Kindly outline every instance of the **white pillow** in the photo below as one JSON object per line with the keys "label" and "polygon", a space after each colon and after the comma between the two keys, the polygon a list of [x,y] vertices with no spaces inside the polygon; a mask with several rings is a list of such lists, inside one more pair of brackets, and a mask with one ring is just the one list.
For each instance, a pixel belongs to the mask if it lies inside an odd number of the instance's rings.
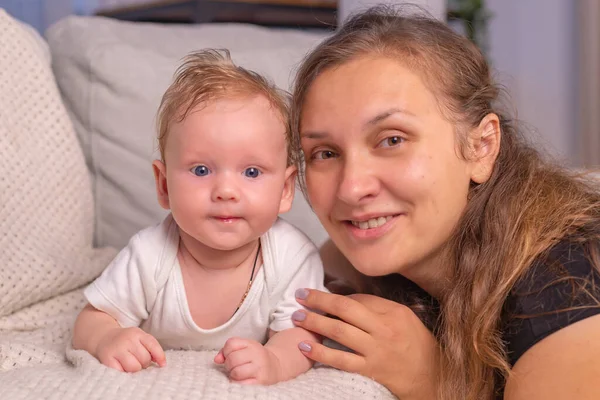
{"label": "white pillow", "polygon": [[92,250],[92,238],[94,217],[91,187],[83,156],[72,126],[60,98],[52,73],[43,40],[31,29],[25,27],[0,8],[0,222],[0,316],[7,315],[23,307],[73,289],[90,281],[100,273],[115,253],[112,249]]}
{"label": "white pillow", "polygon": [[[156,156],[155,116],[161,98],[182,58],[191,51],[207,47],[229,49],[235,61],[241,65],[265,75],[282,88],[288,89],[293,78],[295,68],[310,48],[325,36],[320,34],[291,30],[277,30],[242,24],[207,24],[191,26],[166,25],[123,22],[99,17],[69,17],[52,27],[47,33],[52,54],[55,76],[73,120],[92,176],[96,206],[95,244],[99,246],[110,245],[121,249],[135,232],[160,220],[165,214],[156,201],[151,162]],[[284,216],[307,234],[319,245],[328,236],[298,191],[292,211]]]}

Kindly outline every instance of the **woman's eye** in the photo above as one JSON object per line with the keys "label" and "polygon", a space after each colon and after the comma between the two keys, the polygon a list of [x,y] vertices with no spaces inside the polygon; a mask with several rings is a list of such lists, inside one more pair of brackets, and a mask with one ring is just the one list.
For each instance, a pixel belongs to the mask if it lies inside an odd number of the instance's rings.
{"label": "woman's eye", "polygon": [[206,166],[202,165],[198,165],[192,169],[192,172],[197,176],[205,176],[209,174],[210,172],[210,171]]}
{"label": "woman's eye", "polygon": [[402,137],[398,136],[392,136],[387,138],[380,142],[379,146],[382,147],[393,147],[398,145],[402,143],[404,140]]}
{"label": "woman's eye", "polygon": [[321,151],[318,151],[314,153],[311,157],[313,159],[320,160],[324,160],[332,158],[334,158],[337,156],[336,153],[330,150],[325,150]]}
{"label": "woman's eye", "polygon": [[261,171],[256,168],[252,167],[245,169],[244,174],[245,176],[250,178],[254,178],[258,177],[261,173]]}

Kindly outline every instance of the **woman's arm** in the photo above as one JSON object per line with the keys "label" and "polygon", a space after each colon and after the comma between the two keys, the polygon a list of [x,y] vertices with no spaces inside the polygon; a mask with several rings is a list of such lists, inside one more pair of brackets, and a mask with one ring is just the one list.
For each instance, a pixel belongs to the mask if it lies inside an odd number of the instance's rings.
{"label": "woman's arm", "polygon": [[565,399],[600,399],[600,314],[582,320],[557,331],[534,345],[521,356],[515,365],[506,385],[504,398],[508,400]]}

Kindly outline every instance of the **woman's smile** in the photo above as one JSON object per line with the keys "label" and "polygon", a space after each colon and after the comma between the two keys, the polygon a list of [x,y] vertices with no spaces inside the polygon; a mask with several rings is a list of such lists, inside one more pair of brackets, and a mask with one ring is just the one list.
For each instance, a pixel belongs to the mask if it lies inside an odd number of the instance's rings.
{"label": "woman's smile", "polygon": [[381,217],[358,220],[350,220],[344,221],[348,231],[353,238],[361,240],[364,239],[376,239],[384,235],[393,228],[397,219],[403,214],[394,214],[396,215],[379,216]]}

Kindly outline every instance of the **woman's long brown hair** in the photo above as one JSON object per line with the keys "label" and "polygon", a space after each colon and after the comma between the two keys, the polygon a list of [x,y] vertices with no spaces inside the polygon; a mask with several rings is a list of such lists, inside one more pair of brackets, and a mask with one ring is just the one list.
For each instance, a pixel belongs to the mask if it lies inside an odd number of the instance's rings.
{"label": "woman's long brown hair", "polygon": [[[468,157],[465,132],[477,126],[486,115],[493,112],[499,116],[502,138],[499,152],[492,175],[488,181],[471,187],[466,209],[448,244],[452,282],[440,299],[440,313],[436,330],[442,353],[440,384],[440,397],[450,399],[493,399],[496,388],[511,372],[501,334],[501,320],[504,303],[519,278],[523,277],[533,263],[544,256],[558,242],[567,238],[584,246],[593,265],[600,267],[600,196],[597,184],[591,178],[576,174],[546,158],[527,141],[519,130],[519,125],[498,108],[499,88],[493,81],[488,64],[478,48],[467,39],[455,33],[444,24],[422,13],[407,12],[404,8],[379,6],[353,16],[334,34],[322,43],[306,57],[298,72],[294,89],[291,122],[297,152],[301,154],[299,135],[302,108],[306,94],[315,78],[323,71],[364,55],[392,57],[419,74],[438,99],[442,112],[455,126],[463,157]],[[303,165],[299,159],[300,185],[304,187]]]}

